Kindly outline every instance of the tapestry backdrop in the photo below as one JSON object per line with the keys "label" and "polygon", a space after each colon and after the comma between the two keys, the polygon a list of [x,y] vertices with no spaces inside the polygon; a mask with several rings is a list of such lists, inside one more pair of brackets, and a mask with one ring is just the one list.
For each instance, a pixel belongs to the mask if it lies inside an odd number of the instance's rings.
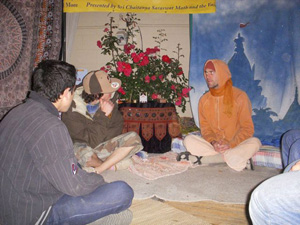
{"label": "tapestry backdrop", "polygon": [[269,145],[279,146],[281,134],[292,128],[300,128],[300,108],[299,104],[300,64],[300,1],[280,0],[217,0],[217,12],[213,14],[200,14],[192,16],[192,30],[190,74],[190,85],[196,89],[190,93],[192,110],[195,122],[199,127],[198,112],[198,100],[208,90],[203,75],[203,66],[206,60],[217,58],[225,61],[228,65],[232,74],[233,85],[245,91],[248,95],[252,103],[255,134],[264,144]]}
{"label": "tapestry backdrop", "polygon": [[30,87],[30,79],[32,71],[39,62],[44,59],[58,59],[61,47],[61,32],[62,10],[62,0],[39,0],[35,1],[29,0],[0,0],[0,71],[0,119],[13,107],[22,102],[25,98]]}

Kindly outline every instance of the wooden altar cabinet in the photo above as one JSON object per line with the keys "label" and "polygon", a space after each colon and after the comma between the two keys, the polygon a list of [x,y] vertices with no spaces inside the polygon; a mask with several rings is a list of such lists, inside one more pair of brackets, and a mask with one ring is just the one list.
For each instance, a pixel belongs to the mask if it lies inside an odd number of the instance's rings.
{"label": "wooden altar cabinet", "polygon": [[149,102],[147,103],[123,103],[119,105],[120,112],[122,113],[124,120],[123,133],[130,131],[134,131],[140,135],[145,151],[149,153],[163,153],[171,150],[171,143],[173,138],[181,136],[179,120],[176,111],[174,104],[153,102]]}

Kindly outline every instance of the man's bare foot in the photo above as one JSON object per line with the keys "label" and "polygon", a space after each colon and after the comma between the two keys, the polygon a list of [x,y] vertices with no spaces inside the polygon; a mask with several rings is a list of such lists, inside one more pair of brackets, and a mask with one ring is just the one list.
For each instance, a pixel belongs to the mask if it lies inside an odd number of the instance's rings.
{"label": "man's bare foot", "polygon": [[91,157],[86,163],[85,166],[88,167],[96,167],[100,166],[103,162],[102,160],[98,158],[96,154],[94,153]]}

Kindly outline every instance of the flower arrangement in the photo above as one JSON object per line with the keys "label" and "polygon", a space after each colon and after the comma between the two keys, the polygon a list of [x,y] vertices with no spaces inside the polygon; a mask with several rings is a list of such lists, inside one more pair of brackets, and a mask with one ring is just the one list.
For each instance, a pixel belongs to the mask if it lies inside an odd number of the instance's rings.
{"label": "flower arrangement", "polygon": [[185,112],[187,99],[189,93],[192,88],[188,86],[188,80],[185,76],[180,63],[179,58],[184,56],[180,54],[181,49],[180,44],[178,44],[175,52],[177,54],[177,58],[171,58],[166,54],[161,56],[161,52],[166,50],[161,47],[163,42],[167,41],[164,30],[158,30],[158,36],[153,38],[158,45],[152,48],[148,48],[144,51],[138,47],[135,38],[139,31],[136,14],[130,13],[126,14],[126,19],[123,19],[126,24],[126,28],[124,31],[128,39],[124,46],[119,45],[119,39],[116,35],[114,30],[118,28],[115,24],[114,17],[110,17],[110,22],[105,24],[104,34],[98,42],[97,40],[97,46],[102,49],[102,54],[112,56],[112,60],[100,69],[107,72],[112,77],[116,77],[122,81],[122,87],[117,91],[121,94],[121,98],[130,101],[138,100],[141,93],[147,93],[148,101],[163,99],[174,104],[182,109],[182,112]]}

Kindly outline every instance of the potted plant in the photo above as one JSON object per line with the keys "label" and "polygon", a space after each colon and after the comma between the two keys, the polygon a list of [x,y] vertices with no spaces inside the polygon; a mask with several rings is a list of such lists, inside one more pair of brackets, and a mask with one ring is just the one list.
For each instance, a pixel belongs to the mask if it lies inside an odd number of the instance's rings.
{"label": "potted plant", "polygon": [[138,101],[139,97],[141,93],[147,93],[148,101],[155,100],[170,102],[181,108],[182,112],[185,112],[188,95],[192,87],[188,87],[188,80],[185,76],[180,63],[179,59],[184,56],[180,54],[181,48],[179,43],[174,52],[177,57],[173,58],[161,53],[164,49],[162,47],[162,43],[167,41],[166,35],[163,29],[158,31],[158,36],[154,38],[157,45],[151,48],[142,49],[138,48],[135,39],[139,32],[138,21],[137,15],[129,12],[124,20],[126,27],[124,31],[125,45],[120,45],[120,41],[124,42],[118,36],[117,27],[113,17],[110,18],[110,22],[105,24],[104,35],[97,42],[97,46],[101,49],[101,53],[105,55],[111,55],[112,59],[104,66],[101,69],[106,71],[111,77],[116,77],[122,81],[122,86],[118,91],[125,100],[130,101]]}

